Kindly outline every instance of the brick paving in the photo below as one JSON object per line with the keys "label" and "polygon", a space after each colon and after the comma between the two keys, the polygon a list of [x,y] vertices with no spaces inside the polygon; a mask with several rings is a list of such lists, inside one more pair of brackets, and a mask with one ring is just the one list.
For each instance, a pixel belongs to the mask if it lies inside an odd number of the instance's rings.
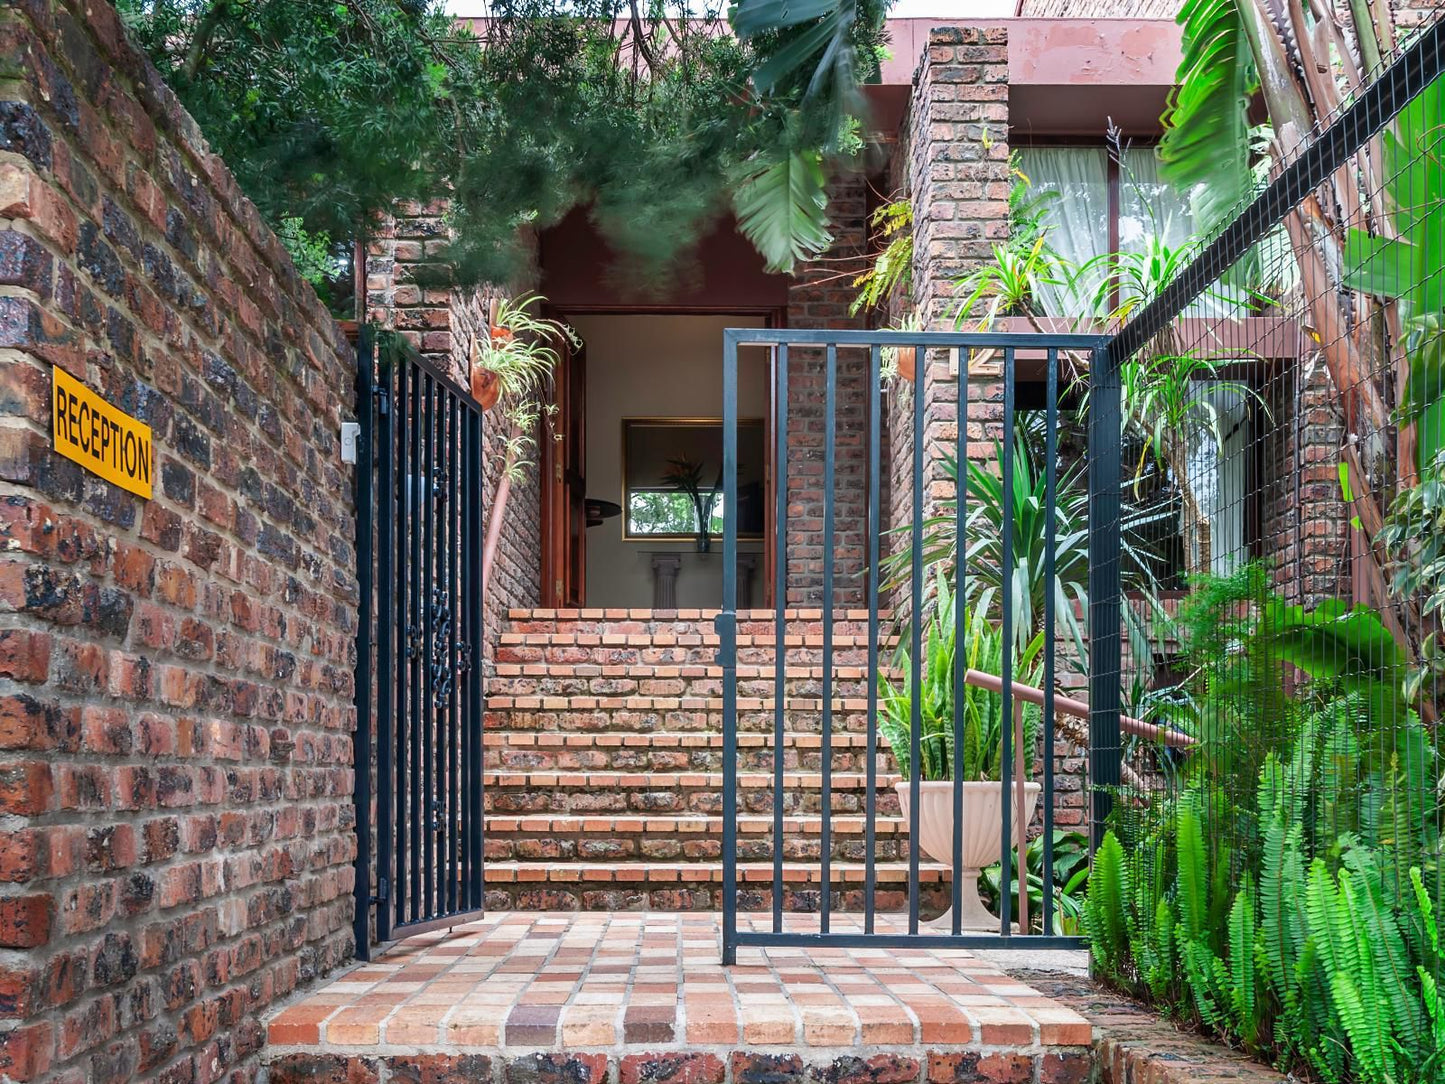
{"label": "brick paving", "polygon": [[[885,949],[743,949],[734,968],[720,966],[720,918],[708,913],[503,913],[455,929],[414,937],[280,1012],[270,1020],[268,1056],[272,1084],[304,1080],[371,1081],[497,1079],[507,1084],[635,1084],[676,1079],[681,1084],[786,1084],[857,1077],[856,1084],[967,1084],[1068,1084],[1088,1078],[1093,1028],[1085,1017],[965,952]],[[815,916],[789,915],[793,928],[816,928]],[[835,929],[846,928],[851,916],[834,916]],[[762,929],[767,917],[742,917]]]}

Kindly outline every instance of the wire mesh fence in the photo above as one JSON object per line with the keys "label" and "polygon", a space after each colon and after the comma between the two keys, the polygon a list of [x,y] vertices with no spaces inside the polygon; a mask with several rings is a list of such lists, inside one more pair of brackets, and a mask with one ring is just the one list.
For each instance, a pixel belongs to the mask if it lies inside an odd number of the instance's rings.
{"label": "wire mesh fence", "polygon": [[[1102,972],[1288,1066],[1325,1080],[1437,1080],[1445,1077],[1445,1012],[1435,994],[1441,975],[1436,919],[1445,894],[1440,852],[1442,623],[1445,618],[1445,81],[1440,76],[1445,27],[1426,26],[1321,132],[1292,149],[1276,138],[1263,191],[1143,303],[1113,339],[1125,457],[1119,514],[1127,547],[1131,508],[1166,507],[1175,529],[1172,549],[1138,535],[1148,566],[1121,572],[1127,618],[1117,676],[1123,711],[1179,735],[1175,745],[1125,737],[1122,783],[1105,818],[1110,831],[1094,860],[1087,922]],[[1148,279],[1146,269],[1115,284],[1126,293]]]}

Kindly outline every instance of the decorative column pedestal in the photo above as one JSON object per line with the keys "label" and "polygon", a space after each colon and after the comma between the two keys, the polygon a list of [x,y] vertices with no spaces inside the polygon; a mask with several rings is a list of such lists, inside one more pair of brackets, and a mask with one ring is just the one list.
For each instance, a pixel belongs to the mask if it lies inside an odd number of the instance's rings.
{"label": "decorative column pedestal", "polygon": [[653,580],[653,609],[672,610],[677,609],[676,583],[682,560],[682,554],[674,552],[656,552],[651,555],[651,564]]}

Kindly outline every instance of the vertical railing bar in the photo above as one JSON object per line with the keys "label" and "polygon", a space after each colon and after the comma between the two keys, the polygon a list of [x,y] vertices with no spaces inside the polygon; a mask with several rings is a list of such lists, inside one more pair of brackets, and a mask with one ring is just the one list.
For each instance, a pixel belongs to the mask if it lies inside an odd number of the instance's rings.
{"label": "vertical railing bar", "polygon": [[464,654],[461,645],[466,644],[468,653],[474,641],[471,634],[471,615],[474,562],[470,530],[475,481],[471,471],[470,446],[473,413],[469,400],[461,400],[458,418],[458,548],[459,572],[457,610],[458,659],[456,676],[458,704],[458,835],[456,852],[459,907],[464,911],[472,907],[472,884],[471,841],[474,835],[471,800],[475,785],[471,770],[473,744],[481,739],[480,732],[474,736],[471,724],[474,702],[471,696],[470,654]]}
{"label": "vertical railing bar", "polygon": [[1015,355],[1012,347],[1004,350],[1003,384],[1004,400],[1002,458],[1002,546],[1000,570],[1001,598],[1002,681],[1000,726],[1001,756],[1000,772],[1001,822],[1000,934],[1009,937],[1012,929],[1012,866],[1010,853],[1012,830],[1010,788],[1013,764],[1013,676],[1014,634],[1013,547],[1014,409],[1015,405],[1014,386]]}
{"label": "vertical railing bar", "polygon": [[450,488],[446,504],[448,541],[448,595],[452,626],[447,658],[449,689],[447,704],[448,730],[446,808],[445,826],[447,859],[447,897],[451,912],[459,911],[460,875],[458,841],[461,790],[460,769],[461,713],[461,690],[458,675],[459,654],[458,647],[462,633],[461,614],[462,603],[460,533],[461,498],[460,441],[459,431],[461,404],[457,395],[448,392],[448,484]]}
{"label": "vertical railing bar", "polygon": [[868,554],[867,558],[868,606],[866,751],[865,816],[864,933],[873,933],[875,924],[877,743],[879,599],[881,517],[880,512],[881,464],[881,349],[875,343],[870,349],[867,377],[869,382],[868,445]]}
{"label": "vertical railing bar", "polygon": [[910,669],[910,781],[908,893],[908,926],[910,935],[918,932],[920,895],[919,846],[922,761],[921,752],[921,667],[923,612],[923,529],[924,381],[927,358],[923,348],[916,349],[913,406],[913,431],[911,549],[911,610],[909,617],[911,646]]}
{"label": "vertical railing bar", "polygon": [[1090,366],[1090,407],[1088,423],[1089,545],[1089,698],[1090,710],[1089,783],[1091,790],[1091,855],[1101,845],[1114,791],[1120,781],[1120,645],[1119,550],[1121,394],[1118,340],[1108,340],[1094,351]]}
{"label": "vertical railing bar", "polygon": [[[423,717],[424,675],[421,644],[424,607],[422,575],[422,507],[424,440],[424,375],[418,370],[411,372],[412,407],[411,420],[412,437],[411,460],[407,479],[411,560],[408,576],[411,593],[411,619],[406,630],[411,672],[408,723],[411,758],[408,787],[411,845],[409,920],[415,922],[422,918],[422,898],[423,843],[421,817],[423,741],[420,721]],[[395,364],[409,365],[409,360],[398,352]]]}
{"label": "vertical railing bar", "polygon": [[434,709],[435,681],[430,658],[434,634],[435,560],[436,541],[434,519],[435,496],[433,492],[436,467],[436,399],[438,392],[434,379],[428,374],[425,379],[425,401],[426,419],[423,431],[425,471],[421,486],[423,503],[422,645],[419,654],[422,674],[423,744],[421,813],[423,817],[422,857],[423,916],[429,919],[435,915],[435,835],[432,825],[435,785],[436,715]]}
{"label": "vertical railing bar", "polygon": [[783,881],[786,709],[786,644],[787,558],[786,554],[788,494],[787,467],[788,431],[788,345],[780,343],[775,352],[775,397],[773,411],[775,422],[774,446],[775,480],[774,604],[775,646],[773,782],[772,792],[773,834],[772,929],[777,934],[783,929]]}
{"label": "vertical railing bar", "polygon": [[371,802],[372,740],[371,717],[372,679],[371,653],[373,578],[373,500],[372,449],[375,402],[371,331],[363,326],[357,353],[356,411],[359,427],[354,483],[358,585],[358,621],[357,654],[354,672],[356,724],[353,749],[357,844],[355,875],[354,939],[359,959],[370,959],[372,899],[371,879],[372,813]]}
{"label": "vertical railing bar", "polygon": [[952,834],[951,928],[954,935],[962,933],[963,883],[963,776],[967,653],[965,601],[967,552],[966,523],[968,412],[968,351],[960,349],[956,398],[955,476],[955,564],[953,589],[955,626],[954,693],[953,701],[952,798],[954,830]]}
{"label": "vertical railing bar", "polygon": [[409,822],[406,814],[409,802],[409,779],[414,764],[409,754],[411,677],[406,635],[410,617],[410,585],[414,567],[409,559],[411,470],[411,444],[414,434],[411,411],[411,374],[404,358],[394,354],[391,367],[395,373],[397,393],[393,401],[392,410],[396,432],[394,453],[398,459],[399,477],[394,483],[395,492],[387,497],[395,510],[396,530],[395,545],[398,567],[396,578],[398,596],[396,627],[391,634],[396,644],[394,663],[397,683],[395,741],[397,759],[394,813],[395,819],[396,859],[395,876],[391,886],[393,920],[405,921],[404,901],[408,899],[410,886],[408,875]]}
{"label": "vertical railing bar", "polygon": [[1047,355],[1045,462],[1045,523],[1044,612],[1045,634],[1043,724],[1044,728],[1043,773],[1044,778],[1043,795],[1043,935],[1052,937],[1054,930],[1054,794],[1056,649],[1055,577],[1057,534],[1056,497],[1057,480],[1058,370],[1058,350],[1050,347]]}
{"label": "vertical railing bar", "polygon": [[[375,404],[378,436],[373,445],[380,473],[375,499],[380,518],[377,560],[377,640],[376,683],[378,694],[376,817],[378,821],[377,866],[379,875],[387,877],[388,887],[395,881],[393,847],[394,759],[395,697],[397,692],[393,653],[395,635],[394,600],[395,583],[393,562],[395,515],[394,481],[396,396],[394,367],[380,375],[381,400]],[[392,902],[389,891],[381,898],[376,917],[378,942],[390,940]],[[366,463],[358,449],[358,471]]]}
{"label": "vertical railing bar", "polygon": [[723,673],[724,762],[722,824],[723,836],[723,963],[728,966],[736,961],[737,853],[736,825],[737,817],[737,679],[736,637],[737,491],[738,354],[736,341],[731,333],[724,330],[723,407],[724,559],[722,591],[722,611],[718,619],[719,659]]}
{"label": "vertical railing bar", "polygon": [[820,933],[829,933],[831,917],[832,868],[831,854],[832,838],[832,708],[834,692],[833,642],[835,498],[837,346],[830,344],[826,350],[825,383],[823,570],[822,650],[821,785]]}

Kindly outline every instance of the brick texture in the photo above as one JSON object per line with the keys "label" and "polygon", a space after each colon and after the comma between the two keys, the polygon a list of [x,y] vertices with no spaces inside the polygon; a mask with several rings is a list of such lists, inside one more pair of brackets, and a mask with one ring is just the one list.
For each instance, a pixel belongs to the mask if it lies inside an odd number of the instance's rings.
{"label": "brick texture", "polygon": [[[821,350],[798,348],[789,352],[788,455],[787,605],[828,606],[824,596],[824,480],[826,440],[826,356]],[[844,349],[837,353],[835,394],[834,579],[833,606],[857,605],[866,601],[866,577],[868,490],[867,463],[867,352]],[[838,275],[836,261],[854,259],[867,249],[866,179],[859,173],[835,177],[830,190],[830,212],[834,225],[835,243],[819,261],[803,266],[789,288],[788,328],[833,330],[865,327],[865,317],[848,315],[856,291],[849,275]]]}
{"label": "brick texture", "polygon": [[[7,76],[0,99],[0,517],[0,899],[0,1073],[14,1081],[249,1081],[256,1076],[263,1010],[350,958],[352,943],[351,673],[355,622],[352,481],[339,459],[339,425],[351,409],[352,355],[339,330],[155,71],[127,44],[116,12],[102,0],[30,0],[0,12]],[[50,368],[58,365],[155,430],[156,499],[146,502],[105,483],[49,450]]]}
{"label": "brick texture", "polygon": [[[473,344],[486,333],[490,302],[500,291],[490,287],[458,289],[420,285],[419,274],[432,264],[445,240],[444,207],[407,204],[382,222],[367,247],[368,319],[401,332],[429,359],[466,386]],[[484,661],[491,665],[498,631],[503,627],[508,608],[537,605],[540,601],[540,489],[536,465],[525,468],[522,480],[512,483],[488,594],[484,602]],[[487,413],[484,424],[484,508],[490,513],[502,474],[507,436],[498,409]]]}

